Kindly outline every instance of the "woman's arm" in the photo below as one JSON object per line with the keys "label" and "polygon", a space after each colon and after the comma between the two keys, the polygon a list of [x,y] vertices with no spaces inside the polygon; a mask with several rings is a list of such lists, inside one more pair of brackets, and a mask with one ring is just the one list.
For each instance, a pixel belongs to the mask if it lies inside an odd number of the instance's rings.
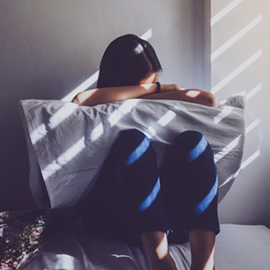
{"label": "woman's arm", "polygon": [[[151,94],[140,97],[140,98],[145,99],[159,99],[172,100],[176,100],[190,102],[199,104],[207,106],[214,107],[216,106],[215,96],[212,93],[205,91],[197,89],[189,89],[181,90],[180,87],[178,91],[164,92]],[[161,87],[162,89],[162,84]]]}
{"label": "woman's arm", "polygon": [[85,91],[80,93],[76,95],[72,101],[73,102],[79,105],[91,106],[122,100],[130,99],[134,98],[151,99],[155,99],[176,100],[190,102],[204,105],[212,107],[216,106],[215,105],[215,97],[212,93],[205,91],[197,89],[190,89],[184,90],[180,88],[175,84],[160,84],[160,92],[156,94],[157,88],[157,84],[149,83],[151,84],[146,84],[131,86],[120,87],[100,88]]}
{"label": "woman's arm", "polygon": [[[139,98],[143,96],[147,96],[151,94],[156,93],[158,85],[154,83],[145,84],[132,86],[119,87],[99,88],[85,91],[78,94],[73,98],[72,102],[73,102],[79,105],[93,106],[98,104],[102,104],[116,101],[137,98]],[[177,89],[175,84],[167,84],[161,86],[160,90],[162,93],[176,91]]]}

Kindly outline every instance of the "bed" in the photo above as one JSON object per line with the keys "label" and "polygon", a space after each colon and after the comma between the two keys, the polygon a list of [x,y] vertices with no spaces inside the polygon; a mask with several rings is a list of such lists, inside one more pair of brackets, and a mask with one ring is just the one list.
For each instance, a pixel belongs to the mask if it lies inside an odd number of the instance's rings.
{"label": "bed", "polygon": [[[50,210],[39,210],[32,213],[22,213],[20,218],[16,217],[16,222],[7,221],[3,224],[7,226],[2,230],[1,235],[4,240],[9,240],[9,249],[4,249],[7,251],[1,258],[1,269],[48,270],[63,270],[92,269],[103,270],[107,269],[118,270],[147,270],[151,269],[151,264],[148,256],[143,248],[133,247],[123,243],[95,237],[85,236],[83,226],[78,218],[72,217],[67,224],[67,214],[59,214],[58,210],[52,214]],[[223,270],[252,270],[256,269],[263,270],[268,270],[270,263],[270,230],[264,226],[260,225],[247,225],[221,224],[221,232],[217,237],[216,241],[215,262],[216,269]],[[179,270],[188,270],[190,265],[191,258],[189,244],[186,243],[181,245],[173,244],[169,245],[170,252]],[[7,248],[7,244],[1,246]]]}
{"label": "bed", "polygon": [[[122,243],[116,243],[101,239],[86,239],[82,237],[76,237],[73,233],[65,232],[53,240],[41,253],[39,257],[25,268],[29,270],[46,269],[105,269],[146,270],[151,269],[151,264],[145,250],[128,246]],[[270,230],[263,226],[234,225],[230,224],[223,224],[221,227],[221,233],[217,237],[215,259],[216,270],[252,270],[257,269],[264,270],[268,270],[270,265]],[[178,269],[185,270],[189,269],[191,259],[189,245],[188,243],[184,245],[170,245],[170,252],[176,263]]]}
{"label": "bed", "polygon": [[[178,101],[134,100],[121,101],[92,107],[80,107],[72,103],[60,101],[29,100],[21,101],[19,105],[26,137],[30,167],[30,187],[35,200],[40,209],[22,213],[3,213],[0,231],[1,240],[6,252],[2,252],[2,269],[100,269],[151,269],[151,263],[144,249],[130,246],[124,243],[93,237],[85,237],[85,229],[79,217],[75,215],[73,209],[77,202],[87,194],[94,184],[100,168],[119,132],[132,127],[144,132],[152,141],[158,156],[161,161],[166,145],[171,144],[177,133],[190,129],[198,130],[203,133],[208,140],[213,150],[218,173],[219,189],[219,202],[223,199],[240,170],[245,136],[244,97],[242,94],[230,97],[213,108]],[[254,269],[269,270],[270,260],[270,230],[264,226],[221,224],[221,232],[217,237],[215,259],[216,269],[247,270]],[[181,245],[170,245],[170,252],[179,269],[189,269],[191,261],[189,243]],[[19,248],[20,252],[11,252]]]}

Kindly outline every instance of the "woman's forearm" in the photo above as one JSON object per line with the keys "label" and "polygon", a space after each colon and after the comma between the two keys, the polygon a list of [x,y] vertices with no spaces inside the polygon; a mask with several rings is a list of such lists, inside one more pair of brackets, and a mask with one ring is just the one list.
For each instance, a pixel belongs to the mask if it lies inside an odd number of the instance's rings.
{"label": "woman's forearm", "polygon": [[146,95],[139,98],[146,99],[159,99],[172,100],[176,100],[190,102],[199,104],[212,107],[215,107],[216,103],[215,101],[215,97],[212,93],[205,91],[197,89],[188,89],[184,90],[175,91],[167,92],[157,93]]}
{"label": "woman's forearm", "polygon": [[[100,88],[85,91],[80,93],[76,95],[72,101],[73,102],[79,105],[92,106],[99,104],[102,104],[116,101],[129,99],[138,98],[152,94],[156,93],[158,88],[157,84],[153,83],[145,84],[131,86],[118,87]],[[178,90],[177,85],[173,84],[161,84],[160,90],[162,93],[176,91]]]}
{"label": "woman's forearm", "polygon": [[72,101],[73,102],[79,105],[92,106],[99,104],[109,103],[111,102],[135,98],[150,99],[155,99],[176,100],[190,102],[204,105],[212,107],[216,106],[215,105],[215,97],[212,93],[205,91],[197,89],[189,89],[183,90],[175,84],[162,84],[160,87],[160,91],[161,92],[157,93],[157,85],[154,83],[140,85],[119,87],[101,88],[94,89],[85,91],[80,93],[76,95]]}
{"label": "woman's forearm", "polygon": [[78,94],[77,93],[76,97],[71,101],[79,105],[93,106],[98,104],[102,104],[116,101],[137,98],[141,96],[152,94],[156,92],[157,88],[156,84],[151,83],[151,84],[138,85],[132,86],[119,87],[101,88],[94,89],[85,91]]}

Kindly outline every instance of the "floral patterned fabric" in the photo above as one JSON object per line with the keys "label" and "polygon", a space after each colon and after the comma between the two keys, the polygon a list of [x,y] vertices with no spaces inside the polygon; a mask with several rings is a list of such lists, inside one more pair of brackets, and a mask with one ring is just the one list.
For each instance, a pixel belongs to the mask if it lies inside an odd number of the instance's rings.
{"label": "floral patterned fabric", "polygon": [[50,209],[51,210],[41,209],[22,212],[0,212],[0,254],[1,262],[0,269],[21,269],[36,256],[44,245],[55,236],[66,228],[69,221],[73,219],[74,215],[68,211],[62,211]]}

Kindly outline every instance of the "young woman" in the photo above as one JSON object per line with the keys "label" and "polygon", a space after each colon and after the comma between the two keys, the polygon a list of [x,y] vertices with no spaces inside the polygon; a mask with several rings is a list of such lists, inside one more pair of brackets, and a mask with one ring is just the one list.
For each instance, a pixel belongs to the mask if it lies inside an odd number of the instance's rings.
{"label": "young woman", "polygon": [[[169,253],[168,243],[179,243],[190,242],[192,261],[191,269],[196,270],[214,269],[214,257],[215,235],[219,232],[219,223],[217,213],[217,176],[211,148],[203,135],[196,131],[187,131],[179,134],[163,160],[162,165],[158,168],[156,154],[149,139],[140,131],[133,129],[121,132],[104,163],[96,184],[86,199],[79,204],[79,211],[88,232],[95,235],[125,242],[131,245],[139,246],[143,245],[148,253],[154,270],[176,269],[175,264]],[[215,98],[211,93],[196,89],[183,90],[175,84],[158,84],[159,74],[162,68],[154,50],[150,44],[134,35],[126,35],[118,38],[109,45],[104,54],[100,66],[100,71],[97,88],[80,93],[72,100],[75,104],[90,106],[121,100],[136,98],[147,99],[163,99],[187,101],[209,106],[215,106]]]}

